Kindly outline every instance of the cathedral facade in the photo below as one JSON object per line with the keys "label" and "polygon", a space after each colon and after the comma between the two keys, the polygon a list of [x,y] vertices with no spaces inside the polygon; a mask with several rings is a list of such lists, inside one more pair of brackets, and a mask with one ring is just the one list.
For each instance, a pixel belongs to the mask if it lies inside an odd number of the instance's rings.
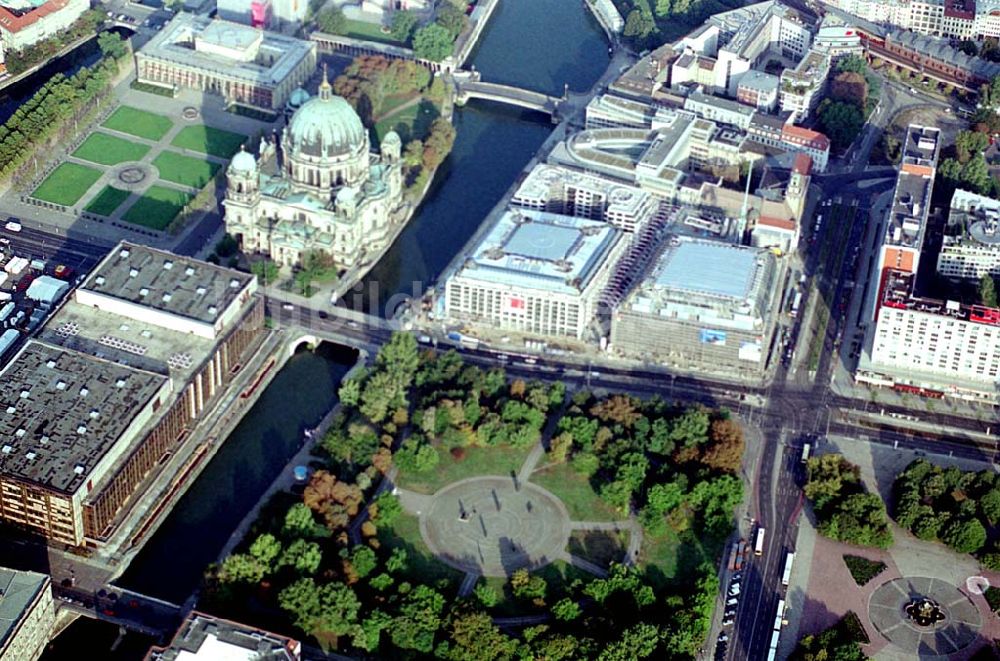
{"label": "cathedral facade", "polygon": [[378,154],[371,151],[368,132],[355,111],[344,98],[334,95],[325,75],[318,94],[296,110],[283,131],[278,156],[278,172],[273,175],[262,173],[254,156],[244,150],[235,155],[228,168],[224,212],[226,231],[236,238],[245,252],[264,253],[281,266],[300,265],[307,254],[317,252],[332,257],[338,267],[346,269],[366,261],[366,257],[383,249],[394,233],[392,228],[399,220],[403,196],[401,141],[395,131],[385,134]]}

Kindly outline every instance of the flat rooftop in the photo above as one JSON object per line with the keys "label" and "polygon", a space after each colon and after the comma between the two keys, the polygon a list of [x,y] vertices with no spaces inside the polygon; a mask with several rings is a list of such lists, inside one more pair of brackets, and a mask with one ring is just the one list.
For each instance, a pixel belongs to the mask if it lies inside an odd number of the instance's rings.
{"label": "flat rooftop", "polygon": [[605,197],[606,210],[612,213],[637,214],[648,204],[651,194],[634,187],[612,180],[557,165],[547,164],[538,164],[530,171],[513,196],[512,203],[517,204],[519,200],[528,201],[540,201],[563,200],[567,189],[583,190]]}
{"label": "flat rooftop", "polygon": [[291,661],[298,658],[299,642],[290,638],[238,623],[193,611],[183,623],[168,647],[152,649],[146,658],[153,661],[190,661],[203,658],[207,661],[251,661],[258,659],[268,659],[272,661]]}
{"label": "flat rooftop", "polygon": [[621,236],[621,232],[604,222],[525,209],[508,209],[481,240],[456,275],[465,278],[562,294],[578,294],[587,288],[592,278]]}
{"label": "flat rooftop", "polygon": [[195,41],[205,38],[210,42],[236,49],[251,35],[247,31],[259,32],[238,24],[183,12],[179,12],[138,51],[137,55],[167,61],[177,66],[214,72],[262,86],[271,87],[278,85],[316,48],[314,43],[272,32],[264,31],[256,58],[251,61],[243,61],[194,49]]}
{"label": "flat rooftop", "polygon": [[171,376],[178,386],[186,384],[215,348],[215,341],[190,333],[175,331],[136,319],[116,315],[69,299],[49,320],[37,337],[48,344],[86,353],[105,360],[130,366],[150,372]]}
{"label": "flat rooftop", "polygon": [[213,325],[225,309],[243,292],[254,276],[194,259],[147,247],[123,242],[104,259],[90,275],[81,288],[163,312]]}
{"label": "flat rooftop", "polygon": [[885,244],[918,250],[922,248],[933,187],[936,166],[940,145],[940,132],[937,128],[911,125],[907,129],[902,152],[902,157],[886,229]]}
{"label": "flat rooftop", "polygon": [[71,493],[81,486],[99,461],[118,440],[132,422],[135,415],[162,389],[168,377],[32,340],[28,342],[0,374],[0,474],[34,483],[65,493]]}
{"label": "flat rooftop", "polygon": [[664,242],[662,251],[646,275],[626,300],[626,306],[632,310],[695,323],[702,322],[722,325],[726,327],[748,330],[760,327],[769,307],[776,270],[775,258],[768,250],[684,236],[669,236]]}
{"label": "flat rooftop", "polygon": [[967,244],[981,244],[1000,251],[1000,201],[957,188],[951,200],[948,224],[948,231],[944,237],[944,245]]}
{"label": "flat rooftop", "polygon": [[0,568],[0,648],[7,644],[9,638],[16,628],[19,622],[27,613],[28,608],[36,598],[39,593],[48,586],[49,577],[39,573]]}
{"label": "flat rooftop", "polygon": [[748,298],[752,291],[757,263],[760,250],[727,244],[679,239],[677,245],[668,247],[664,252],[653,280],[657,286],[678,291],[730,299],[742,302]]}
{"label": "flat rooftop", "polygon": [[734,100],[727,99],[698,92],[689,95],[685,104],[685,109],[691,110],[691,105],[705,105],[709,106],[748,117],[752,117],[758,111],[755,107],[746,105]]}

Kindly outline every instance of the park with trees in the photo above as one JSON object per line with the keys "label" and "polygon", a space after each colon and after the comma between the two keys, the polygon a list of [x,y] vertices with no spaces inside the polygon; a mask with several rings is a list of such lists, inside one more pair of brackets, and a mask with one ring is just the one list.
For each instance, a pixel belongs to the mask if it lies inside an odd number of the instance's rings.
{"label": "park with trees", "polygon": [[858,134],[877,104],[882,84],[861,55],[851,55],[838,61],[835,70],[831,75],[829,94],[818,106],[817,113],[821,130],[830,138],[833,149],[839,151],[847,148]]}
{"label": "park with trees", "polygon": [[373,130],[378,139],[390,130],[399,134],[405,146],[403,156],[404,172],[407,188],[413,194],[420,194],[436,169],[450,153],[456,136],[455,128],[441,114],[447,92],[443,80],[432,76],[429,70],[416,62],[407,60],[389,60],[380,56],[359,56],[333,82],[334,91],[352,104],[366,126]]}
{"label": "park with trees", "polygon": [[987,469],[980,471],[963,471],[955,467],[943,468],[921,458],[911,463],[895,480],[893,514],[896,522],[922,540],[942,542],[957,552],[976,554],[985,566],[993,570],[1000,570],[1000,537],[995,526],[1000,520],[1000,480],[994,471]]}
{"label": "park with trees", "polygon": [[637,51],[658,47],[662,44],[676,39],[700,24],[711,15],[739,8],[745,4],[737,0],[613,0],[625,21],[623,36],[628,45]]}
{"label": "park with trees", "polygon": [[867,492],[860,478],[860,468],[839,454],[825,454],[810,458],[807,463],[807,479],[804,489],[804,494],[812,506],[819,532],[830,539],[860,546],[888,549],[892,544],[893,538],[884,502],[877,494]]}
{"label": "park with trees", "polygon": [[[119,71],[121,62],[128,52],[128,47],[120,37],[113,33],[104,33],[97,40],[104,56],[92,66],[80,68],[76,73],[68,77],[60,73],[54,75],[29,99],[21,105],[0,127],[0,180],[13,179],[14,185],[23,186],[32,180],[36,170],[23,166],[35,158],[36,154],[57,145],[70,143],[77,133],[79,126],[88,124],[112,98],[112,83]],[[49,160],[50,154],[45,154],[43,161]]]}
{"label": "park with trees", "polygon": [[437,7],[433,21],[423,25],[419,16],[412,11],[400,10],[393,12],[390,25],[385,28],[379,25],[348,19],[339,7],[324,7],[315,12],[311,19],[313,24],[324,33],[391,43],[412,48],[417,58],[439,62],[453,54],[456,41],[462,32],[469,28],[470,22],[465,12],[465,2],[446,0]]}
{"label": "park with trees", "polygon": [[[314,449],[311,476],[302,488],[273,497],[235,553],[208,570],[199,607],[248,622],[264,622],[343,653],[397,658],[434,657],[446,659],[581,658],[692,658],[704,644],[718,591],[717,563],[744,491],[738,474],[743,452],[742,429],[726,412],[668,404],[657,398],[642,400],[623,394],[568,393],[563,383],[511,379],[501,368],[485,369],[465,363],[455,352],[421,351],[411,334],[395,334],[368,367],[341,383],[339,412]],[[402,502],[402,493],[432,494],[457,481],[481,475],[506,476],[539,443],[544,450],[530,479],[553,489],[566,506],[609,521],[631,521],[642,533],[641,551],[624,563],[620,548],[602,555],[605,545],[583,543],[575,548],[605,569],[595,575],[561,561],[476,579],[471,589],[459,591],[464,575],[434,555],[421,535],[422,520]],[[520,627],[498,627],[495,617],[530,616]],[[401,496],[378,488],[390,478]],[[534,479],[552,473],[560,478],[552,483]]]}

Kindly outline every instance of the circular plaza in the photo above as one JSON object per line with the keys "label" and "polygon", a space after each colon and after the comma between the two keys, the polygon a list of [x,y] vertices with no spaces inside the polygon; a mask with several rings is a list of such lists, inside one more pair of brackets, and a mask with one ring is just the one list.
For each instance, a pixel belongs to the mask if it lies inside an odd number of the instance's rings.
{"label": "circular plaza", "polygon": [[506,576],[521,568],[535,569],[556,560],[569,542],[570,518],[564,504],[549,491],[530,483],[519,483],[512,477],[485,476],[466,479],[446,486],[430,497],[430,504],[420,516],[420,531],[425,542],[438,559],[459,570],[491,576]]}
{"label": "circular plaza", "polygon": [[946,581],[928,577],[901,577],[884,583],[873,592],[869,600],[868,613],[871,622],[881,635],[901,651],[916,658],[946,657],[964,649],[977,640],[983,622],[979,610],[967,595]]}

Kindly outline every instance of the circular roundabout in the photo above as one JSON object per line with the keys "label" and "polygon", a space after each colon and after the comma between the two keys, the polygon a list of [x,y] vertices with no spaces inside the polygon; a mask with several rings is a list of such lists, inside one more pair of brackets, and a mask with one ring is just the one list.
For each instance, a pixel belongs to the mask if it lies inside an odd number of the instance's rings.
{"label": "circular roundabout", "polygon": [[506,576],[521,568],[535,569],[552,562],[564,551],[569,539],[569,515],[563,503],[549,491],[530,483],[516,484],[512,477],[484,476],[460,481],[445,487],[432,496],[429,505],[420,517],[420,529],[424,541],[439,560],[462,571],[480,573],[487,576]]}
{"label": "circular roundabout", "polygon": [[869,601],[868,616],[879,633],[900,650],[917,658],[931,658],[951,655],[967,647],[977,639],[983,621],[978,609],[968,596],[953,585],[939,579],[927,577],[903,577],[886,582],[873,592]]}

